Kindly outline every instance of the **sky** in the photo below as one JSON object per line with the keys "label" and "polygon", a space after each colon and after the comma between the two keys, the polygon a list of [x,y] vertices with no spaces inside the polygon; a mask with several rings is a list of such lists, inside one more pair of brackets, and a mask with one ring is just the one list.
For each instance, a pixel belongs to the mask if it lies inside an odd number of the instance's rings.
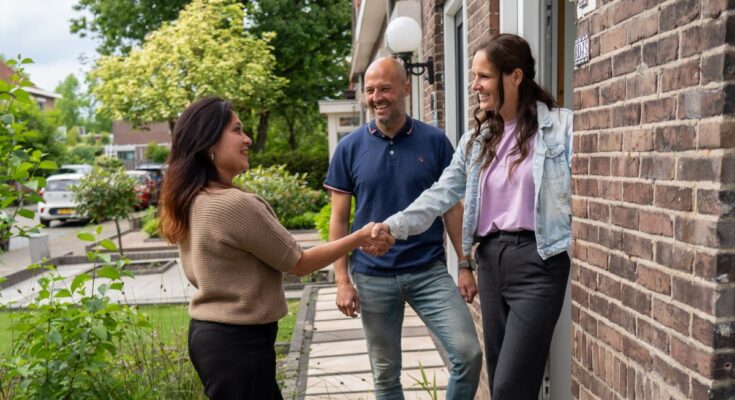
{"label": "sky", "polygon": [[84,73],[90,69],[91,63],[97,56],[95,49],[98,44],[91,38],[82,38],[70,32],[70,19],[80,14],[73,10],[74,0],[0,0],[0,53],[9,58],[16,58],[18,54],[34,59],[34,64],[26,65],[26,71],[34,83],[43,90],[54,91],[59,82],[72,73],[83,83]]}

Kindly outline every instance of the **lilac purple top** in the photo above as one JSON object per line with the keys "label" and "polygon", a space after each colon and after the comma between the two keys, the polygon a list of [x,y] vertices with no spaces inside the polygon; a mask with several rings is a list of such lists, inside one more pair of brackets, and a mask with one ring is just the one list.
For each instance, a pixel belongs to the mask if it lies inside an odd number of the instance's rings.
{"label": "lilac purple top", "polygon": [[497,231],[506,231],[535,230],[534,217],[534,201],[535,191],[532,168],[533,164],[534,140],[529,140],[527,157],[517,165],[509,177],[509,173],[514,161],[521,157],[517,149],[516,131],[517,120],[505,122],[503,135],[496,149],[496,156],[487,168],[482,171],[480,179],[481,186],[479,204],[479,213],[477,233],[481,237]]}

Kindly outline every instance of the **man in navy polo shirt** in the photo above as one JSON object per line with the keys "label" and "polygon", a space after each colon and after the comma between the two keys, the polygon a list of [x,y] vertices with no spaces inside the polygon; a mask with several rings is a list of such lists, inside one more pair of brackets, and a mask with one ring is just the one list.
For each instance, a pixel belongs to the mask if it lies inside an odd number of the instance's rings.
{"label": "man in navy polo shirt", "polygon": [[[460,269],[459,290],[447,270],[443,243],[444,223],[438,218],[426,233],[396,243],[387,253],[377,258],[357,249],[352,253],[350,266],[354,287],[348,273],[347,256],[334,263],[337,286],[337,306],[346,315],[354,317],[360,312],[371,362],[377,399],[403,399],[400,377],[401,367],[401,333],[406,301],[443,345],[451,365],[446,399],[473,399],[478,385],[482,355],[472,319],[465,301],[471,303],[477,291],[474,277],[469,269]],[[441,130],[409,117],[405,114],[405,97],[411,92],[405,69],[396,59],[382,57],[371,64],[365,74],[365,101],[376,118],[339,141],[324,184],[332,193],[332,211],[330,225],[330,241],[348,235],[351,197],[355,196],[356,206],[352,231],[357,230],[371,221],[382,221],[394,213],[402,210],[434,183],[451,160],[453,153],[452,145]],[[461,243],[462,205],[458,204],[444,215],[448,233],[458,254],[462,254]]]}

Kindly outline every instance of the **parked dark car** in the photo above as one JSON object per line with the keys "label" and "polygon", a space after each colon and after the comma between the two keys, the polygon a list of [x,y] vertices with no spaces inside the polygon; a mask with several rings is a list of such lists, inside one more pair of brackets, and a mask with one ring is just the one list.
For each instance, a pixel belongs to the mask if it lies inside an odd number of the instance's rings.
{"label": "parked dark car", "polygon": [[158,190],[160,191],[160,189],[167,166],[166,164],[148,163],[150,164],[142,164],[137,166],[134,170],[143,171],[148,172],[151,176],[155,182]]}
{"label": "parked dark car", "polygon": [[134,178],[136,182],[134,188],[138,202],[136,205],[136,209],[144,209],[151,205],[154,205],[158,203],[159,193],[159,188],[152,175],[147,171],[130,170],[132,171],[126,171],[126,174]]}

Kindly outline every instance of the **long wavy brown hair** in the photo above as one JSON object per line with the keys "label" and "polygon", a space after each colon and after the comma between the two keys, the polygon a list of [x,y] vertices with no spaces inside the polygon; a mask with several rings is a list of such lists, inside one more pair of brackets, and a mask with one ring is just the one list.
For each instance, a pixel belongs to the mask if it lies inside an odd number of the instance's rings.
{"label": "long wavy brown hair", "polygon": [[[519,87],[519,104],[517,126],[515,131],[516,145],[510,154],[521,154],[512,164],[509,173],[509,177],[515,168],[529,155],[529,142],[538,129],[537,112],[537,101],[545,103],[549,109],[557,107],[555,99],[535,82],[535,62],[529,45],[522,37],[511,34],[500,34],[479,45],[473,56],[485,56],[493,67],[503,75],[511,74],[518,67],[523,73],[523,78]],[[487,167],[496,156],[496,149],[503,135],[505,122],[499,112],[504,103],[504,90],[501,78],[498,90],[498,100],[493,111],[482,111],[479,106],[474,110],[475,130],[467,144],[466,150],[469,154],[476,139],[480,138],[482,146],[477,162],[482,162],[482,168]],[[489,129],[489,135],[480,136],[484,125]]]}
{"label": "long wavy brown hair", "polygon": [[215,97],[207,97],[193,103],[183,112],[176,122],[172,136],[172,148],[167,160],[168,168],[162,185],[160,209],[160,233],[169,243],[179,243],[188,236],[190,210],[194,199],[201,191],[209,187],[232,187],[232,183],[223,181],[209,155],[209,149],[216,144],[234,115],[231,102]]}

